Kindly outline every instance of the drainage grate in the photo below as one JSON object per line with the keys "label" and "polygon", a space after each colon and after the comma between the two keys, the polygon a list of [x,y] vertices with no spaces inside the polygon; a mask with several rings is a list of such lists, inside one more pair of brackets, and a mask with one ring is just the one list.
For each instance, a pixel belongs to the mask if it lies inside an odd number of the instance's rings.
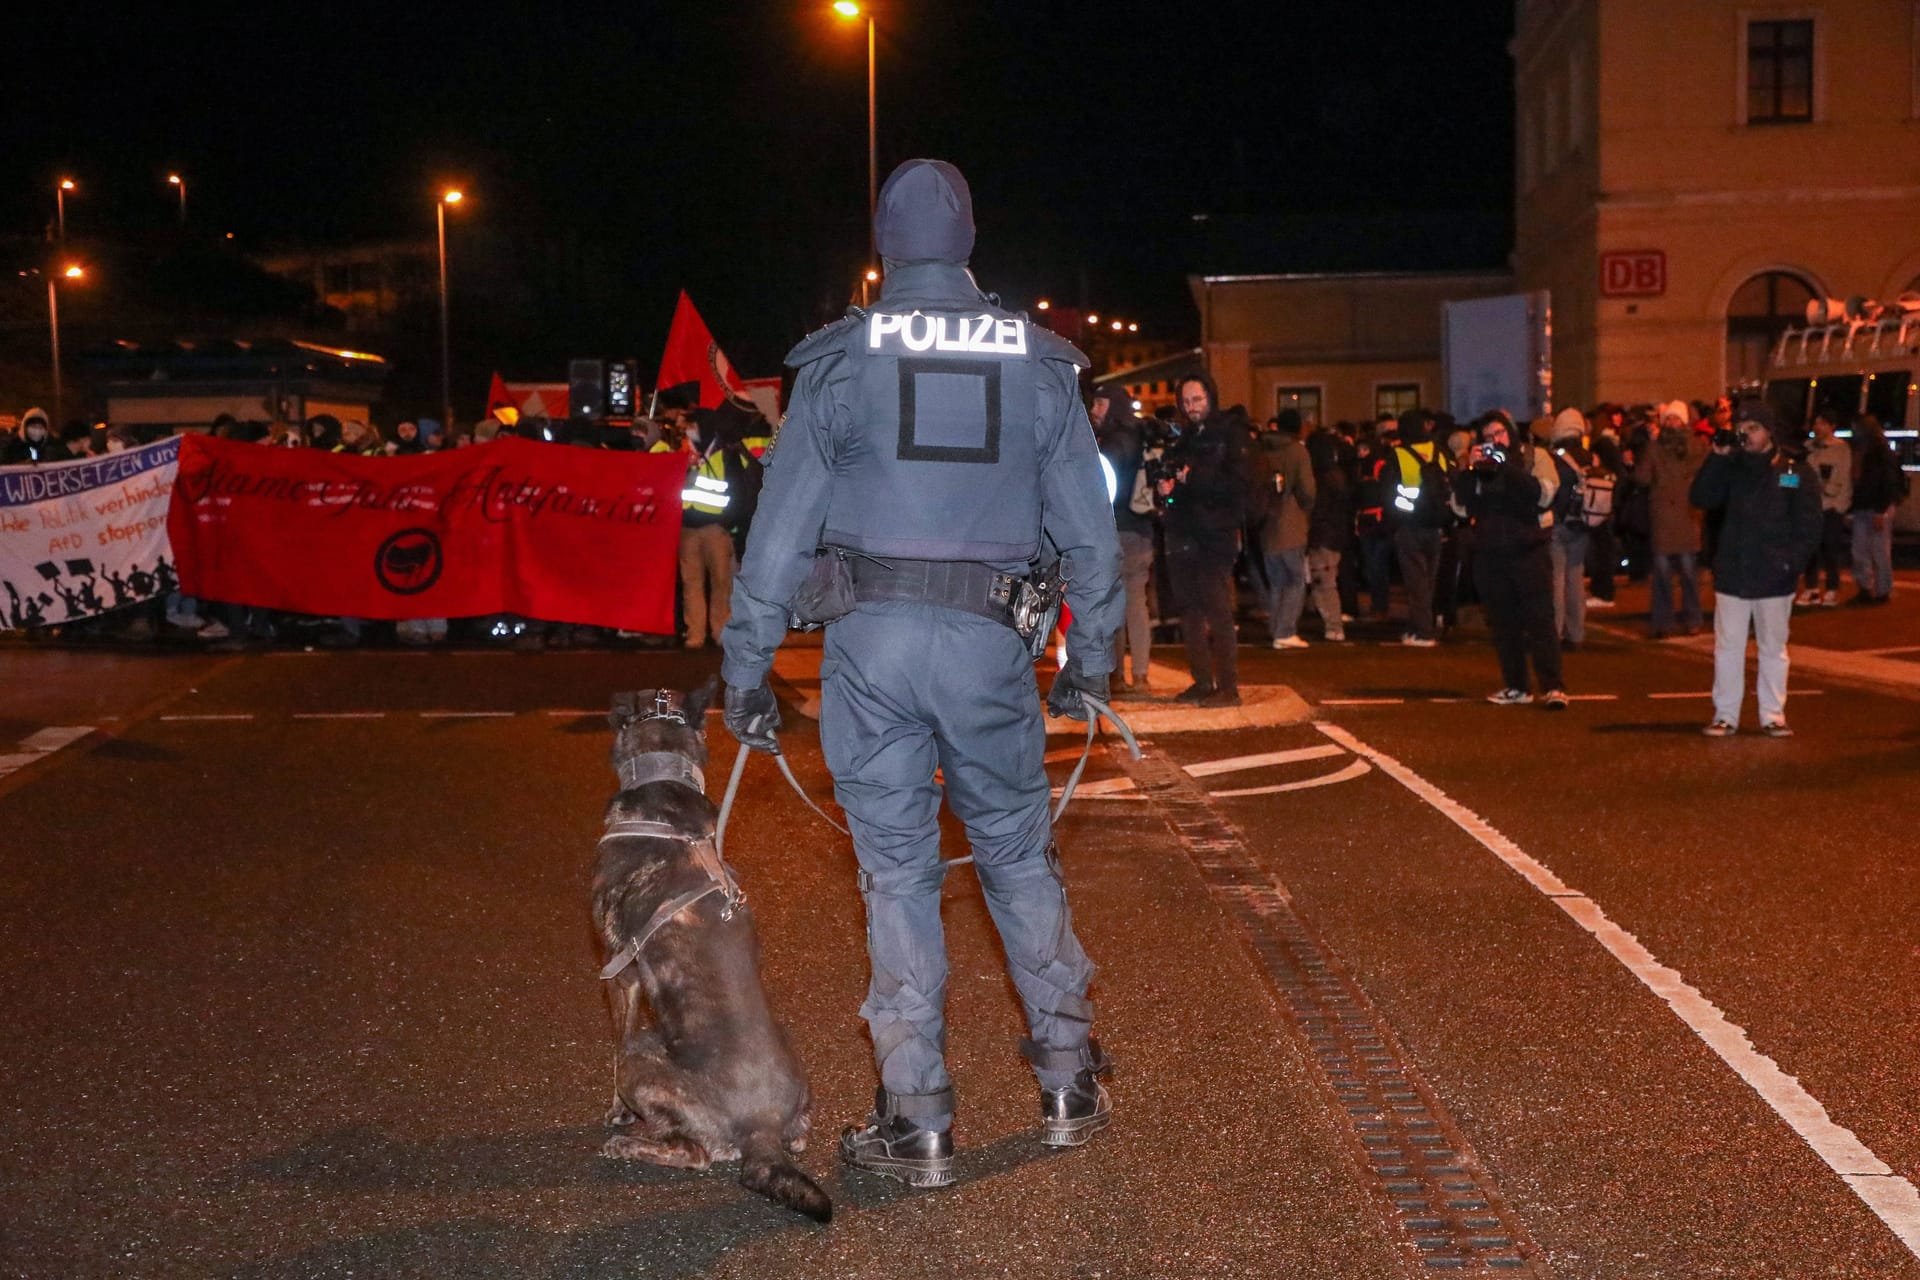
{"label": "drainage grate", "polygon": [[1216,811],[1208,795],[1171,761],[1150,747],[1142,760],[1122,765],[1167,819],[1205,879],[1211,894],[1244,930],[1257,960],[1304,1040],[1318,1075],[1344,1117],[1351,1146],[1427,1271],[1450,1274],[1547,1276],[1549,1272],[1447,1112],[1408,1059],[1381,1015],[1329,948],[1300,920],[1284,887],[1249,854],[1241,832]]}

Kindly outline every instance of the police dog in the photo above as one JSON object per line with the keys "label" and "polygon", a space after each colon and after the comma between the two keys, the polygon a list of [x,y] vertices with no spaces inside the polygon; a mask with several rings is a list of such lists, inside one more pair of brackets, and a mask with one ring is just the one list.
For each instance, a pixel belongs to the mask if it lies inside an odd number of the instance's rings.
{"label": "police dog", "polygon": [[832,1218],[831,1199],[792,1162],[810,1133],[810,1093],[802,1068],[783,1028],[772,1018],[758,972],[759,946],[751,912],[714,849],[716,809],[706,796],[700,771],[707,759],[703,717],[716,689],[711,681],[685,696],[667,689],[616,695],[610,717],[615,736],[612,758],[623,784],[608,810],[592,887],[593,918],[606,950],[616,1038],[615,1097],[606,1122],[623,1131],[605,1142],[602,1155],[691,1170],[738,1159],[742,1186],[824,1223]]}

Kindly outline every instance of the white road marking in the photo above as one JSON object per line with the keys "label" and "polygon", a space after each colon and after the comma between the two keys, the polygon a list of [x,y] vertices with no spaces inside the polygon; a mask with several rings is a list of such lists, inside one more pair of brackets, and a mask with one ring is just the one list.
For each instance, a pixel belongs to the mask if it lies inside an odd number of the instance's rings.
{"label": "white road marking", "polygon": [[558,709],[549,709],[544,714],[550,717],[561,718],[596,717],[606,713],[602,710]]}
{"label": "white road marking", "polygon": [[1401,705],[1406,701],[1402,698],[1353,698],[1349,699],[1323,699],[1320,705],[1326,706],[1347,707]]}
{"label": "white road marking", "polygon": [[1851,651],[1863,656],[1884,657],[1920,653],[1920,646],[1897,646],[1899,647],[1868,649]]}
{"label": "white road marking", "polygon": [[249,721],[255,718],[254,713],[221,713],[219,714],[183,714],[163,715],[159,718],[164,722],[240,721]]}
{"label": "white road marking", "polygon": [[1621,695],[1615,694],[1568,694],[1569,701],[1611,701],[1618,700]]}
{"label": "white road marking", "polygon": [[1202,762],[1181,766],[1189,776],[1196,778],[1346,754],[1341,748],[1329,745],[1322,745],[1303,748]]}
{"label": "white road marking", "polygon": [[94,732],[93,726],[54,726],[39,730],[19,742],[20,751],[0,756],[0,779],[19,769],[37,762]]}
{"label": "white road marking", "polygon": [[92,726],[56,726],[40,730],[21,741],[19,745],[28,752],[45,753],[56,751],[93,732]]}
{"label": "white road marking", "polygon": [[1593,900],[1566,885],[1486,821],[1397,760],[1373,748],[1331,723],[1315,722],[1324,735],[1374,764],[1470,835],[1565,912],[1657,996],[1816,1153],[1916,1257],[1920,1257],[1920,1190],[1875,1155],[1852,1131],[1834,1122],[1824,1106],[1794,1078],[1754,1047],[1746,1034],[1676,971],[1661,964],[1634,936],[1613,923]]}
{"label": "white road marking", "polygon": [[509,718],[516,714],[512,711],[496,710],[473,711],[469,710],[454,710],[450,711],[423,711],[418,713],[421,718]]}
{"label": "white road marking", "polygon": [[293,713],[290,719],[297,720],[367,720],[384,718],[387,713],[383,711],[351,711],[341,712]]}
{"label": "white road marking", "polygon": [[1365,758],[1353,761],[1342,768],[1331,773],[1293,782],[1241,789],[1215,791],[1210,794],[1218,798],[1229,798],[1276,794],[1314,788],[1343,782],[1360,777],[1370,772],[1372,767]]}
{"label": "white road marking", "polygon": [[1706,691],[1653,692],[1646,695],[1649,699],[1662,700],[1693,699],[1711,698],[1712,694],[1710,690]]}

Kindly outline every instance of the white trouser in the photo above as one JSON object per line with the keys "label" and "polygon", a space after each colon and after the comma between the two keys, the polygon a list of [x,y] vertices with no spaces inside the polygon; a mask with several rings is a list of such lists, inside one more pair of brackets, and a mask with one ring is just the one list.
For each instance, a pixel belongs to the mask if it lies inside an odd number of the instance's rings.
{"label": "white trouser", "polygon": [[1758,649],[1756,695],[1762,724],[1784,720],[1789,662],[1787,646],[1793,596],[1789,595],[1759,599],[1748,599],[1717,593],[1714,602],[1715,650],[1713,691],[1714,719],[1738,725],[1744,696],[1747,641],[1750,628]]}

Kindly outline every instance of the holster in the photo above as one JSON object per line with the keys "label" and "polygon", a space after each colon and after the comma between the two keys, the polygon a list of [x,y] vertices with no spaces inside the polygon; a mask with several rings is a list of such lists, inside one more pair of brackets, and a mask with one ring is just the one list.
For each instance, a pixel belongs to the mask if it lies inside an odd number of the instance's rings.
{"label": "holster", "polygon": [[787,604],[788,622],[791,628],[803,631],[817,630],[851,612],[855,602],[853,574],[846,551],[835,547],[823,546],[816,548],[814,564],[808,576]]}

